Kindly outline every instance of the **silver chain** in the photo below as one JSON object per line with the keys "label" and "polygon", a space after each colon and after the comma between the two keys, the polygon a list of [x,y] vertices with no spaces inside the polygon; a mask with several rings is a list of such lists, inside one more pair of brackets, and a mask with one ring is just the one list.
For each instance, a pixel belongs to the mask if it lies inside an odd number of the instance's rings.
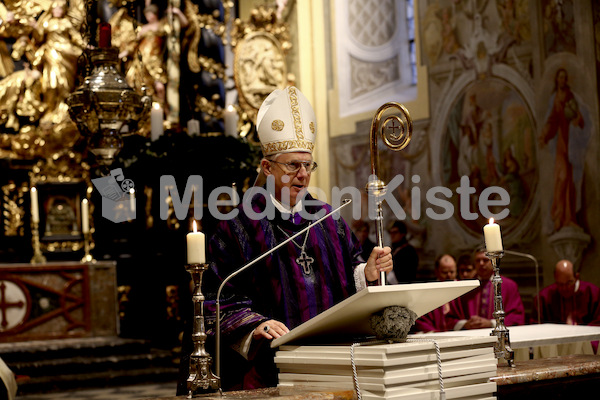
{"label": "silver chain", "polygon": [[[302,246],[298,245],[293,239],[292,241],[301,251],[301,253],[304,252],[309,234],[310,232],[310,228],[306,233],[303,244]],[[277,225],[277,228],[288,238],[290,238],[290,234],[289,236],[281,227]]]}
{"label": "silver chain", "polygon": [[[308,256],[305,250],[306,244],[309,236],[310,228],[306,234],[303,245],[299,246],[293,239],[292,241],[300,250],[300,256],[296,259],[296,263],[302,266],[303,272],[306,275],[311,275],[312,269],[312,263],[314,262],[314,258]],[[286,237],[291,238],[281,227],[277,226]]]}

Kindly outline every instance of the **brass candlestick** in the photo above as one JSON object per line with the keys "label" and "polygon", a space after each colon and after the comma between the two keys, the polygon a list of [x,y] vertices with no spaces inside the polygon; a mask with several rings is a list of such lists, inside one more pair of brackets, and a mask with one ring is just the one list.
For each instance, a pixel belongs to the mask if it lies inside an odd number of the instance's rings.
{"label": "brass candlestick", "polygon": [[[412,120],[407,109],[403,105],[396,102],[388,102],[381,106],[373,117],[370,132],[371,172],[366,188],[367,193],[375,202],[376,238],[378,247],[383,247],[383,213],[382,204],[387,190],[387,186],[378,176],[379,163],[378,146],[377,142],[378,130],[382,117],[385,111],[393,107],[402,114],[402,118],[396,115],[391,115],[386,118],[381,125],[381,136],[386,146],[394,151],[399,151],[405,148],[410,142],[412,133]],[[380,272],[379,285],[385,286],[386,282],[385,272]]]}
{"label": "brass candlestick", "polygon": [[212,359],[210,355],[205,349],[205,344],[207,337],[205,332],[203,303],[205,298],[201,291],[202,276],[209,264],[202,264],[187,264],[186,269],[191,275],[193,281],[194,289],[192,299],[194,306],[194,314],[192,338],[194,349],[190,357],[189,374],[187,381],[188,398],[192,398],[195,391],[199,389],[204,389],[221,390],[220,378],[212,373],[211,369]]}
{"label": "brass candlestick", "polygon": [[46,263],[46,258],[42,253],[40,248],[39,231],[39,222],[33,220],[32,225],[32,242],[34,253],[30,263],[37,264]]}
{"label": "brass candlestick", "polygon": [[490,334],[491,336],[497,336],[498,340],[494,346],[495,355],[497,359],[505,359],[510,367],[515,367],[514,360],[514,352],[510,346],[509,331],[504,324],[505,313],[503,307],[502,293],[501,288],[502,280],[500,276],[499,269],[500,259],[503,257],[504,251],[487,252],[485,254],[491,261],[493,266],[494,274],[492,281],[494,289],[494,311],[493,315],[496,321],[496,325]]}
{"label": "brass candlestick", "polygon": [[82,263],[95,263],[96,261],[90,253],[91,232],[88,232],[83,234],[84,238],[84,256],[81,260]]}

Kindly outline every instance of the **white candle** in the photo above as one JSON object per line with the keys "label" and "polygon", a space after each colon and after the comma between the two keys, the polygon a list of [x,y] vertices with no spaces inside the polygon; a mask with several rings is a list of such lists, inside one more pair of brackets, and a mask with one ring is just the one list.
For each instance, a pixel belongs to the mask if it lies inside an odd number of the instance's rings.
{"label": "white candle", "polygon": [[133,188],[131,188],[129,192],[130,194],[130,208],[131,212],[135,212],[135,189]]}
{"label": "white candle", "polygon": [[232,186],[232,192],[231,197],[233,204],[234,207],[237,207],[239,204],[240,200],[239,195],[237,191],[237,188],[235,183],[233,183]]}
{"label": "white candle", "polygon": [[163,119],[164,117],[163,110],[159,103],[154,102],[152,106],[151,113],[151,140],[154,141],[158,139],[163,133]]}
{"label": "white candle", "polygon": [[38,199],[38,195],[36,187],[32,187],[30,192],[31,198],[31,211],[32,221],[36,223],[39,223],[39,210]]}
{"label": "white candle", "polygon": [[188,135],[196,135],[200,134],[200,127],[199,120],[193,119],[192,119],[188,121],[187,126],[188,131]]}
{"label": "white candle", "polygon": [[197,226],[196,221],[193,221],[193,232],[188,233],[186,238],[187,242],[187,260],[188,264],[201,264],[205,263],[205,235],[201,232],[197,232]]}
{"label": "white candle", "polygon": [[81,207],[82,213],[82,233],[86,234],[89,233],[89,204],[88,200],[84,198],[82,201]]}
{"label": "white candle", "polygon": [[225,131],[225,135],[230,136],[237,136],[238,132],[237,128],[238,116],[237,112],[233,106],[234,105],[229,105],[223,113],[224,117]]}
{"label": "white candle", "polygon": [[494,219],[490,217],[489,224],[485,225],[483,229],[486,247],[487,252],[492,252],[503,251],[502,239],[500,227],[498,224],[494,223]]}

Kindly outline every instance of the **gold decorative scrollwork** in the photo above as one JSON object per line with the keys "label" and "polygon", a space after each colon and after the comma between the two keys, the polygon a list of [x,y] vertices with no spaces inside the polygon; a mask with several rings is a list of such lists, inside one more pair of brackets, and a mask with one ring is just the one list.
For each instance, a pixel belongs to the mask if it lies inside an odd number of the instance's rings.
{"label": "gold decorative scrollwork", "polygon": [[250,20],[246,22],[236,19],[231,34],[231,43],[234,53],[234,81],[239,94],[238,99],[241,110],[240,124],[249,126],[255,121],[258,110],[263,101],[273,90],[285,88],[290,82],[285,58],[292,45],[291,43],[288,25],[278,20],[276,16],[277,10],[261,6],[251,12]]}
{"label": "gold decorative scrollwork", "polygon": [[24,236],[24,231],[25,209],[24,205],[25,201],[24,195],[27,190],[27,188],[25,184],[18,186],[12,181],[2,187],[2,206],[3,204],[2,214],[3,228],[5,236]]}

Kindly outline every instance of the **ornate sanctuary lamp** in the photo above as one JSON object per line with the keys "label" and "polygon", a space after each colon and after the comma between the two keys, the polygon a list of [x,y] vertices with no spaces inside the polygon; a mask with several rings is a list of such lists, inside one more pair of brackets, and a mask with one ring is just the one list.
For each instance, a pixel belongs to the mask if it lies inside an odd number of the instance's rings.
{"label": "ornate sanctuary lamp", "polygon": [[[83,79],[81,85],[72,92],[66,100],[71,118],[76,124],[80,133],[88,139],[88,147],[101,165],[111,165],[123,145],[122,135],[132,135],[147,118],[151,104],[151,97],[145,93],[139,94],[127,84],[125,77],[119,69],[119,49],[111,45],[111,35],[110,24],[102,23],[99,30],[100,42],[97,48],[86,49],[82,55],[89,72]],[[128,129],[126,134],[122,129],[125,125]],[[91,7],[89,3],[93,3],[88,1],[85,7]],[[91,16],[90,9],[86,15]]]}
{"label": "ornate sanctuary lamp", "polygon": [[494,310],[493,315],[497,324],[489,335],[493,336],[497,336],[498,340],[494,346],[495,355],[497,359],[505,359],[510,367],[514,367],[514,352],[510,346],[509,331],[504,323],[505,313],[503,309],[502,292],[501,288],[502,280],[500,276],[499,269],[500,260],[504,254],[499,224],[494,223],[493,217],[489,224],[484,227],[484,234],[486,245],[486,250],[485,254],[491,261],[493,267],[494,273],[492,280],[494,291]]}
{"label": "ornate sanctuary lamp", "polygon": [[[378,176],[379,160],[377,139],[378,129],[382,116],[387,109],[394,108],[400,111],[402,118],[397,115],[391,115],[386,118],[381,126],[381,135],[386,146],[394,151],[399,151],[405,148],[409,143],[411,139],[412,129],[412,120],[407,109],[403,105],[396,102],[388,102],[380,107],[373,118],[370,131],[371,173],[366,189],[370,202],[372,198],[375,202],[375,211],[377,246],[383,248],[383,216],[382,203],[387,190],[386,184]],[[381,272],[379,280],[379,285],[384,286],[386,281],[385,272]]]}

